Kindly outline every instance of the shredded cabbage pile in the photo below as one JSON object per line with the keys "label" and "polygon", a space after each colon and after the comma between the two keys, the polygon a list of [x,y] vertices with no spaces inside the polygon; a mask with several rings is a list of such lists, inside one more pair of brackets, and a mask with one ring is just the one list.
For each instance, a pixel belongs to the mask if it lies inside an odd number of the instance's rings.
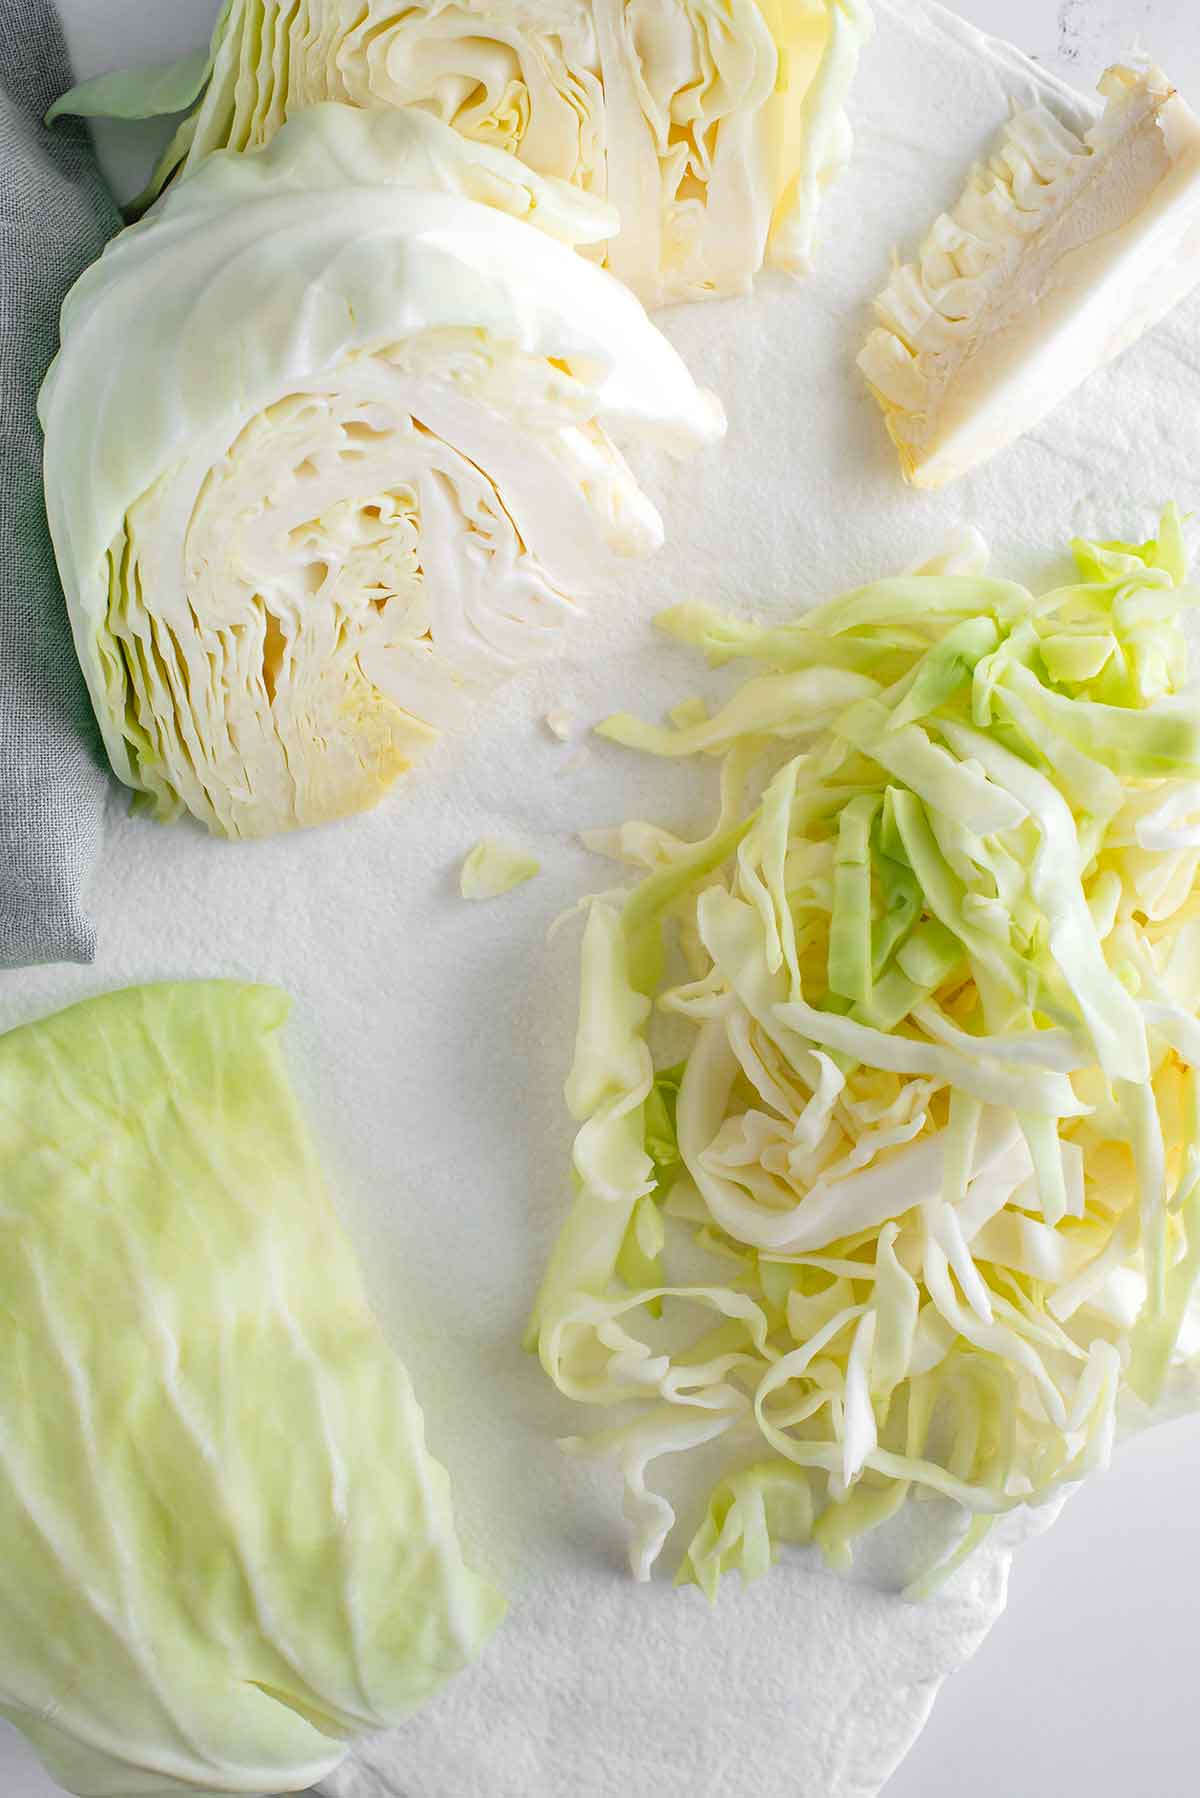
{"label": "shredded cabbage pile", "polygon": [[[675,1516],[647,1479],[651,1462],[723,1439],[729,1464],[679,1570],[713,1596],[724,1572],[762,1573],[779,1542],[812,1541],[844,1565],[853,1539],[918,1494],[957,1500],[969,1519],[953,1555],[917,1582],[927,1591],[1014,1506],[1038,1503],[1107,1459],[1119,1417],[1197,1396],[1196,1332],[1186,1316],[1200,1262],[1200,893],[1200,715],[1186,700],[1185,611],[1194,604],[1178,514],[1169,508],[1150,543],[1075,542],[1076,579],[1041,596],[978,571],[919,573],[866,586],[775,629],[726,619],[695,605],[664,614],[662,628],[719,662],[745,657],[765,666],[713,714],[689,700],[664,728],[617,716],[601,734],[650,755],[722,757],[721,814],[699,843],[635,822],[597,842],[647,870],[640,886],[588,903],[578,1040],[566,1098],[580,1126],[573,1157],[576,1196],[537,1301],[529,1340],[558,1389],[587,1406],[619,1409],[611,1427],[564,1445],[622,1470],[636,1575],[648,1578]],[[653,1015],[687,1025],[688,1053],[655,1054],[648,1033]]]}

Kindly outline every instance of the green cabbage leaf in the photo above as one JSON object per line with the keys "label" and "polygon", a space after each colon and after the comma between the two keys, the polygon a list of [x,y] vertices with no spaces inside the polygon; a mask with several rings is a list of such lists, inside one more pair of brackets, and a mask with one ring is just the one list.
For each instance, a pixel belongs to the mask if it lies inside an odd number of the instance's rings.
{"label": "green cabbage leaf", "polygon": [[446,1475],[426,1450],[422,1417],[407,1376],[369,1312],[356,1263],[337,1221],[278,1046],[288,999],[270,988],[198,982],[118,991],[0,1037],[0,1252],[6,1269],[0,1331],[0,1713],[22,1729],[59,1783],[85,1798],[158,1798],[182,1792],[214,1798],[302,1790],[334,1769],[354,1735],[391,1726],[479,1652],[502,1615],[502,1601],[462,1563]]}

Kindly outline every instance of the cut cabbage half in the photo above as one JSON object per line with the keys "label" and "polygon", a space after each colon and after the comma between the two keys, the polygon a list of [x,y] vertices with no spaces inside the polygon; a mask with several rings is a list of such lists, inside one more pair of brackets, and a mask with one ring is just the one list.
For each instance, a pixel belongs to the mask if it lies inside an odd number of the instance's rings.
{"label": "cut cabbage half", "polygon": [[[1178,515],[1170,509],[1149,543],[1077,543],[1071,584],[1040,596],[984,573],[975,541],[922,571],[858,590],[773,629],[687,605],[660,622],[715,661],[750,657],[763,667],[717,710],[676,706],[671,727],[610,718],[604,736],[654,755],[724,755],[720,812],[698,843],[643,822],[588,840],[643,870],[641,885],[590,901],[583,944],[579,1028],[566,1098],[578,1126],[571,1167],[575,1196],[544,1278],[527,1340],[562,1393],[614,1420],[565,1447],[612,1463],[624,1481],[635,1572],[648,1576],[675,1518],[647,1474],[656,1458],[704,1449],[704,1469],[727,1465],[682,1568],[711,1595],[726,1571],[763,1572],[779,1542],[814,1541],[840,1566],[854,1538],[921,1492],[961,1505],[965,1555],[1005,1511],[1044,1501],[1106,1459],[1118,1423],[1200,1403],[1200,722],[1188,685],[1185,615],[1200,597],[1188,584]],[[924,1590],[956,1562],[915,1570]]]}
{"label": "cut cabbage half", "polygon": [[606,245],[608,263],[648,304],[744,290],[761,264],[803,270],[810,260],[819,195],[849,156],[849,127],[842,107],[871,18],[863,0],[445,0],[225,0],[208,58],[192,58],[173,68],[102,77],[65,96],[52,111],[141,117],[198,103],[169,148],[150,191],[217,148],[251,149],[269,141],[287,116],[322,100],[426,109],[473,141],[515,153],[533,169],[613,200],[620,212],[620,236]]}
{"label": "cut cabbage half", "polygon": [[720,438],[724,417],[625,288],[566,246],[605,234],[608,206],[460,136],[427,115],[326,106],[306,110],[258,155],[212,157],[143,224],[124,234],[74,288],[63,314],[63,347],[42,392],[48,510],[78,647],[114,770],[164,818],[187,808],[216,832],[243,838],[321,822],[370,806],[472,691],[556,645],[582,597],[601,589],[622,557],[647,555],[661,543],[661,521],[606,432],[609,424],[681,454]]}
{"label": "cut cabbage half", "polygon": [[1200,283],[1200,122],[1157,69],[1114,66],[1099,84],[1107,102],[1102,118],[1080,138],[1040,105],[1013,117],[989,161],[974,170],[954,211],[937,219],[915,262],[898,267],[875,306],[880,322],[857,359],[882,409],[906,477],[919,487],[940,488],[1028,431],[1093,372],[1136,340]]}
{"label": "cut cabbage half", "polygon": [[351,1737],[392,1726],[479,1652],[502,1615],[503,1603],[461,1560],[446,1472],[429,1456],[412,1384],[375,1323],[287,1077],[278,1037],[289,1003],[280,991],[225,983],[190,983],[119,991],[0,1037],[0,1440],[0,1715],[21,1727],[61,1785],[85,1798],[218,1798],[302,1790],[337,1767]]}

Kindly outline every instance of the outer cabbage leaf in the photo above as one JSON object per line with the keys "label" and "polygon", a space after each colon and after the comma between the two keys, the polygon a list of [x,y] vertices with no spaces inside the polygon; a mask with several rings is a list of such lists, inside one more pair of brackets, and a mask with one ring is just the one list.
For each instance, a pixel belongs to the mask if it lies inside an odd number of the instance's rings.
{"label": "outer cabbage leaf", "polygon": [[423,115],[326,106],[305,110],[257,157],[214,156],[83,276],[63,310],[63,346],[42,392],[48,510],[79,652],[114,770],[164,818],[186,809],[226,836],[259,836],[369,807],[473,691],[556,645],[582,597],[601,588],[617,557],[646,555],[661,543],[661,521],[606,432],[609,425],[682,453],[720,437],[724,418],[628,292],[565,246],[603,232],[608,208]]}
{"label": "outer cabbage leaf", "polygon": [[515,154],[532,169],[613,201],[620,214],[620,234],[610,227],[604,253],[612,268],[648,305],[744,290],[763,263],[795,270],[809,266],[820,195],[849,156],[850,136],[843,104],[872,21],[865,0],[490,0],[365,0],[225,0],[207,60],[88,82],[57,102],[50,117],[66,112],[137,117],[198,102],[157,169],[150,193],[216,149],[257,149],[299,110],[324,101],[424,109],[470,140]]}
{"label": "outer cabbage leaf", "polygon": [[277,1038],[288,1000],[274,989],[200,983],[116,992],[0,1038],[0,1231],[6,1277],[0,1320],[0,1712],[23,1729],[60,1783],[87,1798],[149,1798],[163,1793],[252,1794],[305,1788],[339,1763],[348,1737],[391,1725],[479,1651],[503,1611],[499,1599],[461,1562],[446,1475],[426,1451],[422,1419],[407,1376],[375,1325],[287,1078]]}

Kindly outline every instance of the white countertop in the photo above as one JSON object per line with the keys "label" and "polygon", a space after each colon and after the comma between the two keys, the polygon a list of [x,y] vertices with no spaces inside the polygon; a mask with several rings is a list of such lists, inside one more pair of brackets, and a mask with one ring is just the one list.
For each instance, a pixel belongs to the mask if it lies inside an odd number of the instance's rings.
{"label": "white countertop", "polygon": [[[1185,1798],[1197,1785],[1200,1718],[1193,1695],[1193,1646],[1200,1609],[1200,1565],[1194,1520],[1200,1516],[1200,1424],[1173,1425],[1123,1453],[1113,1471],[1075,1497],[1050,1533],[1023,1549],[1015,1563],[1009,1609],[972,1662],[944,1691],[924,1735],[888,1788],[888,1798],[1070,1798]],[[1090,86],[1105,64],[1139,39],[1187,93],[1200,97],[1200,9],[1195,0],[959,0],[958,10],[984,29],[1008,37],[1070,81]],[[216,0],[60,0],[81,75],[128,61],[161,59],[195,46],[211,23]],[[0,1793],[5,1798],[51,1798],[56,1789],[30,1764],[22,1748],[0,1725]],[[124,132],[123,167],[146,160]],[[101,135],[107,152],[119,139],[111,128]],[[730,1786],[729,1798],[753,1797]]]}

